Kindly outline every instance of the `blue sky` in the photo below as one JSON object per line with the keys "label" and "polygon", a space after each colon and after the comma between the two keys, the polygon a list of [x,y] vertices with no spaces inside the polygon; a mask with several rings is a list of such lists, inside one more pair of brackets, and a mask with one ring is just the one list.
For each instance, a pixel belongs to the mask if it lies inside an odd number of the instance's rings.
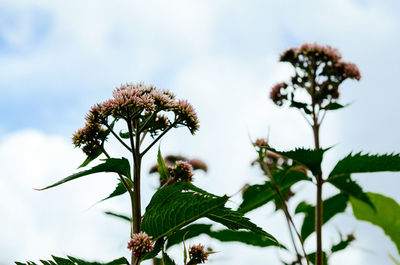
{"label": "blue sky", "polygon": [[[307,42],[329,44],[340,49],[344,58],[357,64],[362,74],[361,82],[346,82],[342,88],[342,102],[351,104],[348,108],[329,115],[322,129],[321,139],[324,146],[337,145],[327,156],[325,168],[329,169],[334,161],[351,151],[400,152],[398,91],[400,32],[400,4],[396,1],[353,1],[349,0],[327,1],[145,1],[32,1],[0,1],[0,167],[4,170],[0,173],[1,210],[4,214],[0,221],[0,264],[9,264],[14,260],[45,258],[52,254],[81,256],[101,260],[128,254],[125,248],[127,225],[102,215],[103,210],[114,209],[127,213],[126,197],[85,210],[112,190],[116,180],[106,176],[93,177],[46,192],[38,193],[30,189],[48,183],[72,173],[83,157],[80,151],[73,148],[70,138],[73,132],[83,126],[84,113],[94,104],[110,97],[113,89],[122,83],[141,81],[171,90],[180,98],[186,98],[193,104],[199,114],[201,129],[194,138],[183,128],[170,133],[162,142],[163,153],[179,153],[204,159],[210,166],[209,175],[198,175],[197,184],[219,194],[233,194],[246,183],[262,182],[262,174],[248,165],[255,156],[247,136],[264,137],[271,128],[271,144],[282,149],[312,145],[311,131],[296,111],[276,108],[268,99],[269,89],[275,82],[285,79],[290,73],[290,67],[278,63],[278,56],[283,50]],[[355,232],[358,240],[352,248],[332,258],[332,264],[342,264],[350,259],[353,264],[392,264],[386,254],[396,254],[396,249],[378,228],[353,220],[350,212],[332,221],[326,229],[326,244],[337,239],[337,227],[346,232]],[[245,247],[238,244],[219,244],[213,241],[206,241],[221,252],[210,260],[210,264],[224,263],[243,264],[248,256],[255,265],[270,257],[270,264],[279,264],[278,253],[274,250]],[[385,193],[400,202],[398,174],[376,174],[357,177],[366,190]],[[286,227],[280,227],[281,215],[273,215],[269,207],[250,214],[252,219],[271,233],[287,239]],[[155,178],[147,177],[143,184],[145,201],[149,199],[155,185]],[[144,171],[154,162],[154,149],[144,162]],[[299,186],[304,192],[300,199],[314,200],[307,197],[307,188]],[[326,197],[335,193],[328,186]],[[235,196],[232,207],[241,201]],[[312,250],[312,238],[306,247]]]}

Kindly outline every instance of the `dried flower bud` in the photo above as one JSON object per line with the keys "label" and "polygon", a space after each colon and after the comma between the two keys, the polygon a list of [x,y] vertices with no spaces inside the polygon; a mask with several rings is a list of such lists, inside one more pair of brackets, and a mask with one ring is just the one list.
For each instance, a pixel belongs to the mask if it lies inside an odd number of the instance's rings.
{"label": "dried flower bud", "polygon": [[133,255],[138,258],[139,258],[143,257],[146,253],[150,252],[154,249],[150,235],[149,237],[145,232],[141,232],[134,234],[132,238],[128,243],[127,248],[131,250]]}
{"label": "dried flower bud", "polygon": [[268,146],[268,142],[264,139],[261,138],[257,139],[254,143],[253,141],[253,146],[262,148],[263,146],[264,148]]}
{"label": "dried flower bud", "polygon": [[191,182],[192,181],[193,171],[193,167],[188,162],[184,161],[177,161],[175,165],[175,168],[172,169],[172,174],[175,180],[179,180],[187,182]]}
{"label": "dried flower bud", "polygon": [[351,233],[347,235],[347,239],[351,241],[354,241],[356,239],[353,233]]}
{"label": "dried flower bud", "polygon": [[190,262],[189,260],[188,264],[196,264],[205,263],[206,259],[207,260],[210,253],[205,251],[204,248],[204,246],[200,244],[192,246],[191,246],[189,250],[189,254]]}

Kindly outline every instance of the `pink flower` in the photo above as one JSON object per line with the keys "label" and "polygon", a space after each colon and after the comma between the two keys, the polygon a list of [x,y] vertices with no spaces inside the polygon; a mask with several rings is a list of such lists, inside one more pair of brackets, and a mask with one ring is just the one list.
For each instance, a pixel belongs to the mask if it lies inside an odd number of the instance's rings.
{"label": "pink flower", "polygon": [[179,100],[176,105],[175,112],[175,113],[178,117],[178,121],[182,124],[187,126],[193,135],[199,128],[199,123],[196,112],[195,111],[192,105],[186,100]]}
{"label": "pink flower", "polygon": [[132,238],[128,243],[127,248],[130,249],[135,257],[139,258],[143,257],[146,253],[150,252],[154,249],[151,238],[147,234],[143,232],[139,232],[139,233],[134,234]]}
{"label": "pink flower", "polygon": [[185,161],[179,160],[181,161],[176,161],[175,166],[176,167],[172,169],[174,179],[177,180],[179,180],[187,182],[191,182],[192,180],[193,172],[193,168],[191,164]]}
{"label": "pink flower", "polygon": [[283,82],[282,82],[273,86],[270,93],[270,97],[273,101],[273,102],[279,106],[281,106],[286,99],[287,101],[287,95],[282,93],[283,90],[287,88],[287,84]]}

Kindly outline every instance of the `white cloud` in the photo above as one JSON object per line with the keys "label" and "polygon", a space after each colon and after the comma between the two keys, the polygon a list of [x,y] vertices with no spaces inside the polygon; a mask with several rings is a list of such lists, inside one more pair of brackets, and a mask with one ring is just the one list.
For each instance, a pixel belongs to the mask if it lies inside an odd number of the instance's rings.
{"label": "white cloud", "polygon": [[[0,181],[0,191],[2,195],[2,201],[0,208],[2,215],[0,229],[2,237],[0,244],[1,253],[0,264],[10,264],[15,260],[23,261],[31,259],[50,258],[50,254],[63,255],[73,255],[100,260],[111,259],[126,254],[125,242],[129,236],[129,225],[121,225],[120,221],[107,217],[102,214],[104,206],[98,206],[90,210],[86,211],[88,207],[113,190],[115,183],[115,177],[95,175],[63,185],[62,187],[40,192],[34,191],[32,187],[41,187],[61,179],[74,171],[74,168],[82,162],[83,156],[79,150],[74,150],[71,142],[57,136],[46,135],[37,131],[27,130],[4,136],[0,142],[0,166],[2,170]],[[121,210],[124,204],[114,202],[104,204]]]}

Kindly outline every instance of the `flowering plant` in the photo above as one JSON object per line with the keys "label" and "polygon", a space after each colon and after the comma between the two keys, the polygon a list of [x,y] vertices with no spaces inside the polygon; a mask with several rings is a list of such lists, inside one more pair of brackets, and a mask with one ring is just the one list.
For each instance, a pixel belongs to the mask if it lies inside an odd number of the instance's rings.
{"label": "flowering plant", "polygon": [[[91,174],[105,172],[117,174],[119,183],[113,192],[106,199],[128,193],[130,198],[131,206],[131,217],[126,218],[131,222],[130,237],[127,247],[131,252],[131,264],[139,264],[144,260],[154,258],[162,251],[162,260],[165,265],[176,263],[165,253],[165,246],[170,246],[183,241],[184,237],[193,237],[199,234],[198,228],[200,224],[189,224],[204,217],[227,227],[229,229],[216,231],[208,230],[210,236],[213,231],[214,237],[223,241],[244,241],[248,235],[271,245],[278,245],[277,240],[237,211],[224,207],[229,198],[227,195],[219,196],[206,192],[192,184],[193,169],[192,165],[202,168],[207,168],[199,160],[187,161],[174,161],[174,165],[167,166],[159,150],[157,159],[158,163],[157,168],[162,186],[155,192],[143,215],[141,211],[141,165],[144,155],[168,132],[173,128],[185,127],[193,134],[199,129],[198,119],[193,107],[185,100],[177,100],[173,94],[166,90],[162,90],[140,83],[123,85],[115,90],[112,98],[102,103],[94,105],[86,116],[86,125],[73,135],[73,142],[75,146],[80,148],[88,157],[80,167],[85,167],[94,160],[102,156],[101,163],[89,169],[78,172],[40,190],[45,190]],[[113,158],[108,149],[106,143],[109,137],[115,137],[131,156],[131,161],[127,158]],[[204,263],[211,252],[204,251],[204,246],[198,245],[190,248],[189,253],[190,261],[184,260],[185,265],[192,264]],[[56,264],[93,264],[88,262],[78,262],[76,258],[65,259],[58,257],[53,257]],[[117,122],[124,123],[126,130],[116,134],[114,129]],[[120,258],[108,264],[129,264],[125,258]],[[43,264],[54,264],[51,262],[43,261]],[[203,229],[200,233],[207,232]],[[244,231],[234,231],[240,229]]]}
{"label": "flowering plant", "polygon": [[[361,76],[358,68],[355,64],[343,61],[339,51],[329,46],[315,44],[304,44],[298,48],[291,48],[281,54],[280,61],[289,63],[293,67],[294,72],[289,81],[276,84],[271,90],[270,97],[276,105],[282,106],[288,103],[290,107],[298,109],[312,129],[315,147],[312,149],[298,148],[288,151],[279,151],[271,147],[265,139],[259,139],[253,143],[258,156],[254,164],[258,164],[268,180],[262,184],[248,185],[243,194],[243,201],[239,208],[239,212],[246,213],[272,201],[276,204],[276,209],[284,211],[292,241],[294,258],[291,264],[308,264],[312,263],[318,265],[327,264],[329,256],[346,248],[355,238],[352,233],[344,237],[340,234],[340,241],[329,249],[323,249],[322,242],[322,226],[337,214],[344,212],[348,204],[351,204],[356,218],[381,226],[397,246],[400,253],[400,242],[389,226],[397,224],[388,220],[395,220],[398,215],[384,212],[390,206],[400,211],[400,206],[393,200],[382,195],[373,193],[366,193],[362,188],[353,178],[353,174],[384,171],[400,171],[400,154],[393,154],[375,155],[358,153],[349,155],[339,161],[330,173],[324,176],[322,166],[323,154],[331,148],[322,148],[320,144],[320,127],[327,112],[345,107],[339,103],[340,95],[339,89],[341,84],[348,79],[360,80]],[[288,208],[288,202],[295,194],[291,188],[295,184],[301,182],[307,182],[316,185],[316,196],[315,205],[302,201],[296,208],[294,212]],[[322,199],[323,185],[328,183],[336,188],[338,193],[331,197]],[[304,242],[314,231],[316,235],[316,249],[312,252],[305,249]],[[292,220],[294,214],[301,214],[305,216],[300,231]],[[377,205],[384,206],[381,210]]]}

